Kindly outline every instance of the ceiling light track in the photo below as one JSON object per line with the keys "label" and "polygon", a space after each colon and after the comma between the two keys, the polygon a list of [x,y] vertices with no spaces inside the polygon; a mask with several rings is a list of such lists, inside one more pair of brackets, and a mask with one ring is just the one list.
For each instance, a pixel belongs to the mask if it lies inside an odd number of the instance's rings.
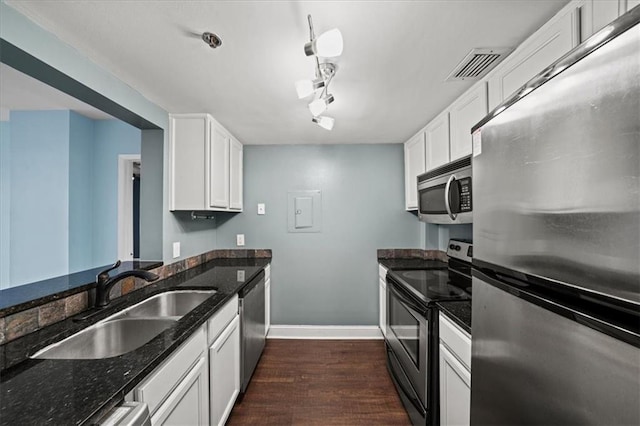
{"label": "ceiling light track", "polygon": [[309,108],[312,114],[312,122],[325,129],[332,130],[335,119],[329,117],[320,116],[334,100],[334,96],[328,92],[329,85],[335,75],[337,68],[335,63],[326,61],[321,63],[319,58],[333,58],[341,55],[343,50],[343,41],[341,33],[338,29],[332,29],[322,34],[316,38],[311,15],[308,15],[310,41],[304,45],[304,51],[307,56],[315,56],[316,67],[315,74],[315,79],[303,80],[297,81],[295,85],[299,100],[314,94],[314,100],[309,104]]}

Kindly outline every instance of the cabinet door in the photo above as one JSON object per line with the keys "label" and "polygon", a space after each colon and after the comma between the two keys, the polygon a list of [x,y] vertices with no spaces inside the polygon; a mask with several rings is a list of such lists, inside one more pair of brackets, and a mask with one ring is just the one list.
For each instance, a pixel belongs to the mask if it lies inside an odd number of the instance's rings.
{"label": "cabinet door", "polygon": [[204,196],[205,192],[205,143],[209,135],[209,123],[205,114],[197,115],[174,116],[170,117],[170,210],[205,210]]}
{"label": "cabinet door", "polygon": [[612,21],[616,19],[624,8],[623,4],[625,0],[589,0],[580,9],[580,22],[581,38],[580,42],[584,41],[592,35],[603,28]]}
{"label": "cabinet door", "polygon": [[425,129],[426,141],[426,170],[428,171],[448,163],[450,160],[450,133],[449,112],[444,112],[429,123]]}
{"label": "cabinet door", "polygon": [[232,409],[240,390],[240,337],[239,316],[236,316],[210,348],[209,356],[210,364],[210,407],[211,425],[224,425]]}
{"label": "cabinet door", "polygon": [[190,372],[160,407],[151,419],[152,425],[174,425],[178,426],[191,425],[204,425],[209,423],[209,407],[208,398],[209,394],[207,368],[206,358],[202,357],[196,364]]}
{"label": "cabinet door", "polygon": [[450,162],[472,154],[472,147],[471,128],[487,115],[487,96],[486,83],[482,82],[480,85],[457,100],[451,107],[449,112],[450,116]]}
{"label": "cabinet door", "polygon": [[386,284],[385,279],[379,277],[379,326],[382,333],[385,338],[386,336]]}
{"label": "cabinet door", "polygon": [[440,421],[441,426],[458,425],[470,425],[470,420],[471,374],[455,357],[443,344],[440,344]]}
{"label": "cabinet door", "polygon": [[414,210],[418,208],[417,195],[417,176],[425,171],[425,152],[424,133],[421,132],[405,143],[404,149],[405,163],[405,201],[407,210]]}
{"label": "cabinet door", "polygon": [[229,153],[230,139],[228,135],[221,129],[213,123],[211,123],[211,136],[209,141],[208,158],[208,195],[209,197],[208,208],[229,208],[229,163],[230,157]]}
{"label": "cabinet door", "polygon": [[242,210],[243,206],[243,147],[241,143],[234,138],[230,138],[230,186],[229,205],[230,209],[238,210]]}
{"label": "cabinet door", "polygon": [[516,52],[506,59],[504,63],[499,65],[499,70],[489,78],[489,110],[492,110],[499,104],[533,77],[577,45],[579,41],[578,26],[576,16],[576,10],[570,10],[562,16],[555,18],[554,22],[536,33],[521,46]]}
{"label": "cabinet door", "polygon": [[270,302],[271,294],[270,285],[270,283],[271,285],[270,278],[266,280],[265,287],[265,338],[268,334],[271,322],[270,317]]}

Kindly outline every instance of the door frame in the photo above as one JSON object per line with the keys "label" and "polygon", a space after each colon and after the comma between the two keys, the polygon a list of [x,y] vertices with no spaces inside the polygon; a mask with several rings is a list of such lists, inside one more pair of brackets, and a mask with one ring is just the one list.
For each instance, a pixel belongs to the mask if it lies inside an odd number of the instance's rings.
{"label": "door frame", "polygon": [[141,162],[141,154],[120,154],[118,157],[118,259],[123,260],[133,260],[133,225],[132,221],[133,213],[133,183],[132,179],[134,168],[134,162]]}

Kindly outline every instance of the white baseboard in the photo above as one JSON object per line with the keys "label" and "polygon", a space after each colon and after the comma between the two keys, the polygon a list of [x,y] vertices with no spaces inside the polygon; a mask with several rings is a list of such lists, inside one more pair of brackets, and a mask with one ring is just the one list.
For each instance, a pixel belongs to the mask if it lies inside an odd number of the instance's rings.
{"label": "white baseboard", "polygon": [[330,340],[367,340],[384,339],[378,326],[326,326],[304,325],[271,325],[267,337],[269,339],[307,339]]}

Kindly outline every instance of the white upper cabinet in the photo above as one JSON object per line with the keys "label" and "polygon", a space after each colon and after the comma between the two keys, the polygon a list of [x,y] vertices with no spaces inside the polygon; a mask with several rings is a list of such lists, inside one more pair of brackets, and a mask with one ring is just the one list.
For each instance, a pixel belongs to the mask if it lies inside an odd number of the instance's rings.
{"label": "white upper cabinet", "polygon": [[425,144],[424,133],[421,132],[405,143],[404,148],[405,170],[405,201],[407,210],[416,210],[418,206],[417,195],[417,176],[425,171]]}
{"label": "white upper cabinet", "polygon": [[455,101],[451,106],[449,110],[450,122],[450,162],[472,154],[472,149],[471,128],[488,114],[487,95],[487,91],[485,82],[481,82]]}
{"label": "white upper cabinet", "polygon": [[579,8],[573,4],[569,7],[564,9],[521,45],[493,71],[488,79],[489,101],[489,110],[492,110],[533,77],[579,44],[580,37]]}
{"label": "white upper cabinet", "polygon": [[230,138],[222,128],[215,125],[212,120],[210,123],[211,129],[211,135],[208,152],[209,162],[208,190],[209,196],[208,207],[213,209],[216,208],[221,208],[225,209],[229,207],[229,196],[230,144]]}
{"label": "white upper cabinet", "polygon": [[243,146],[208,114],[172,114],[170,118],[170,210],[225,210],[242,211],[242,174]]}
{"label": "white upper cabinet", "polygon": [[449,141],[450,135],[449,118],[449,114],[446,110],[438,116],[425,127],[426,147],[426,170],[428,171],[445,164],[450,161],[450,152]]}
{"label": "white upper cabinet", "polygon": [[243,206],[243,147],[241,143],[232,137],[230,143],[230,181],[229,208],[235,210],[242,210]]}

